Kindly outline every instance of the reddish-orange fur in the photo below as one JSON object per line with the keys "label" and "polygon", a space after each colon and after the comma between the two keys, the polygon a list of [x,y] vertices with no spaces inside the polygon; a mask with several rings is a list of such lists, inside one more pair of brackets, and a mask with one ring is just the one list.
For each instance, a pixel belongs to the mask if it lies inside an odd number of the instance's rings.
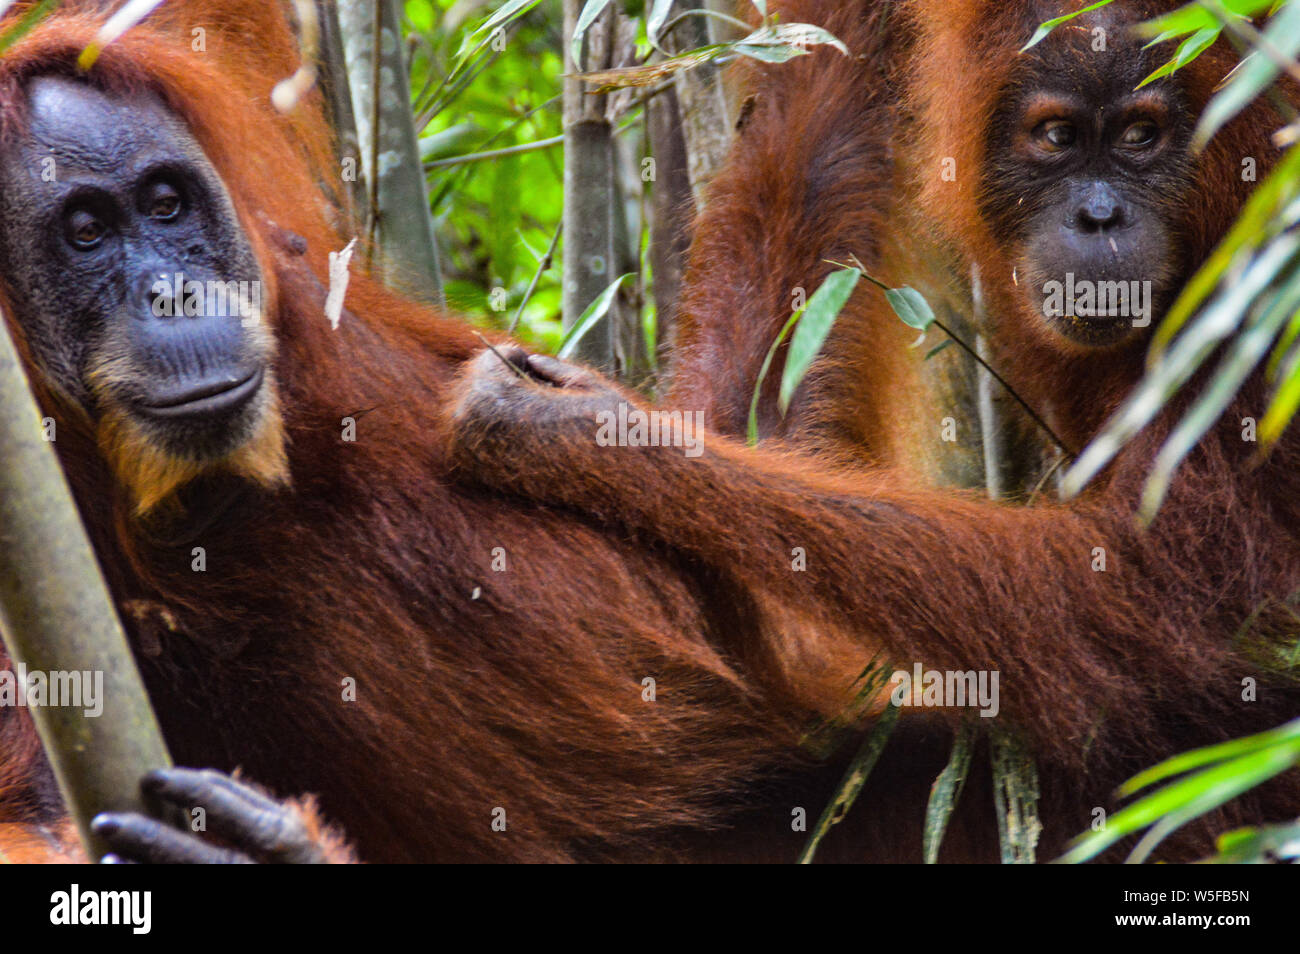
{"label": "reddish-orange fur", "polygon": [[[346,825],[367,859],[682,857],[792,858],[805,837],[791,832],[791,807],[818,814],[835,774],[787,780],[803,763],[795,743],[811,712],[832,713],[873,651],[934,668],[1002,670],[1004,715],[1027,732],[1043,760],[1047,854],[1086,825],[1118,779],[1181,747],[1280,722],[1287,705],[1266,692],[1253,711],[1234,703],[1239,677],[1257,673],[1224,638],[1256,606],[1300,586],[1300,555],[1279,530],[1300,520],[1299,454],[1289,442],[1263,471],[1241,476],[1241,452],[1221,435],[1192,462],[1170,501],[1175,519],[1143,537],[1127,516],[1152,440],[1136,448],[1083,506],[1017,510],[916,488],[893,472],[837,477],[784,452],[751,453],[710,436],[703,462],[592,446],[590,428],[557,436],[540,417],[503,445],[474,434],[511,490],[589,511],[587,518],[453,485],[443,410],[476,340],[467,327],[411,306],[358,276],[338,333],[320,315],[325,252],[339,246],[311,175],[330,161],[312,120],[289,126],[260,105],[293,56],[221,71],[174,45],[190,23],[240,4],[178,4],[187,11],[110,49],[93,77],[116,88],[159,88],[208,148],[278,284],[277,339],[293,489],[277,494],[254,490],[225,508],[198,495],[183,500],[198,517],[207,503],[217,521],[164,546],[106,470],[84,421],[42,389],[43,406],[60,418],[58,447],[118,601],[166,612],[125,615],[173,753],[182,761],[245,770],[280,793],[317,792],[327,816]],[[888,229],[887,176],[869,174],[890,142],[860,118],[874,107],[879,63],[829,63],[827,85],[799,65],[789,88],[817,90],[816,110],[789,99],[781,78],[765,88],[781,107],[758,105],[746,135],[764,135],[779,156],[739,152],[708,214],[755,231],[707,225],[696,255],[695,302],[679,393],[710,401],[719,428],[735,429],[722,414],[771,340],[769,318],[788,315],[789,283],[817,284],[822,241],[884,267],[870,236]],[[917,719],[891,747],[827,857],[917,860],[924,795],[943,762],[949,718]],[[864,410],[885,385],[873,372],[884,318],[863,296],[795,413],[806,443],[893,459],[885,415]],[[52,820],[28,725],[5,710],[0,820]],[[12,77],[67,63],[86,42],[89,26],[68,18],[32,36],[0,65]],[[822,219],[797,186],[836,140],[795,135],[805,119],[844,107],[843,152],[823,169],[838,211]],[[988,790],[973,779],[947,843],[948,859],[994,858]],[[1208,834],[1235,820],[1293,816],[1295,787],[1277,786],[1192,829],[1174,856],[1206,851]],[[1049,397],[1070,369],[1039,368],[1025,344],[1017,384]],[[856,50],[869,50],[874,34],[850,6],[831,25]],[[306,237],[310,269],[276,245],[280,228]],[[1113,573],[1091,574],[1087,556],[1099,544],[1119,555]],[[777,193],[744,199],[745,163]],[[259,43],[284,31],[250,3]],[[208,573],[190,572],[190,545],[206,547]],[[358,443],[339,442],[342,417],[358,417]],[[717,390],[689,386],[691,367],[716,376]],[[808,573],[789,571],[793,546],[809,550]],[[340,703],[342,678],[358,679],[358,702]],[[507,548],[509,573],[491,571],[495,546]],[[0,105],[20,102],[13,79],[0,87]],[[491,830],[493,808],[507,809],[508,831]],[[658,701],[642,700],[643,677],[656,678]],[[817,5],[793,10],[800,19],[826,20]],[[732,839],[697,832],[734,822]],[[771,272],[772,286],[734,285]]]}
{"label": "reddish-orange fur", "polygon": [[[582,519],[449,484],[442,415],[457,368],[481,345],[470,327],[401,300],[364,276],[353,276],[341,327],[333,332],[322,311],[327,252],[343,246],[313,175],[333,181],[329,144],[313,112],[285,121],[267,106],[268,91],[293,65],[291,39],[273,3],[167,3],[156,18],[106,49],[88,80],[120,93],[155,90],[186,120],[227,184],[275,288],[276,368],[288,436],[292,488],[277,493],[250,487],[230,504],[220,493],[194,489],[163,517],[192,519],[182,532],[134,517],[133,502],[106,467],[85,414],[64,405],[36,375],[40,403],[59,420],[57,448],[134,646],[173,756],[180,764],[235,768],[281,794],[314,793],[328,819],[342,823],[366,860],[670,857],[685,849],[680,832],[723,823],[765,766],[792,764],[803,712],[765,700],[745,668],[746,620],[711,580],[666,551],[647,551]],[[0,133],[22,135],[22,80],[45,70],[65,73],[93,34],[95,15],[59,14],[0,59]],[[0,710],[0,820],[37,823],[58,817],[26,713]],[[284,229],[306,238],[306,259],[286,253],[277,241]],[[190,27],[208,26],[206,56],[190,52]],[[192,546],[206,549],[207,572],[191,572]],[[342,419],[357,418],[357,442],[341,441]],[[505,548],[509,572],[492,570],[494,547]],[[347,676],[357,680],[357,702],[340,701]],[[657,681],[657,702],[642,699],[647,676]],[[789,806],[782,803],[773,817],[788,832]],[[506,809],[507,831],[492,828],[497,807]],[[791,857],[798,843],[789,837],[773,856]]]}
{"label": "reddish-orange fur", "polygon": [[[1195,744],[1269,727],[1300,710],[1296,697],[1273,692],[1271,705],[1241,703],[1239,681],[1256,670],[1232,651],[1233,634],[1258,606],[1272,608],[1299,589],[1300,448],[1290,435],[1264,468],[1252,469],[1255,445],[1241,441],[1241,419],[1263,415],[1263,388],[1254,380],[1188,463],[1153,532],[1137,533],[1132,516],[1148,466],[1168,430],[1168,419],[1142,436],[1078,505],[1012,510],[914,487],[946,449],[939,439],[940,411],[921,378],[924,351],[875,288],[861,284],[785,418],[775,409],[780,360],[769,375],[760,410],[762,431],[828,458],[848,455],[890,468],[866,479],[856,491],[922,517],[923,525],[878,518],[854,531],[839,515],[825,515],[835,550],[819,559],[824,572],[858,590],[844,598],[895,660],[945,668],[1001,668],[1004,694],[1048,761],[1048,795],[1091,798],[1097,806],[1125,773]],[[983,135],[997,97],[1034,25],[1085,3],[793,1],[774,5],[783,20],[822,24],[848,44],[852,58],[826,49],[786,65],[746,67],[752,110],[696,228],[677,343],[671,406],[705,409],[719,431],[741,436],[761,361],[790,313],[792,288],[814,290],[837,263],[857,256],[873,276],[942,296],[977,263],[992,317],[992,363],[1075,451],[1080,450],[1131,389],[1143,367],[1144,342],[1100,356],[1066,347],[1025,307],[1011,276],[1010,252],[979,215],[973,183],[985,160]],[[1269,138],[1280,118],[1261,101],[1214,139],[1195,167],[1190,217],[1181,224],[1188,275],[1224,234],[1253,186],[1241,177],[1242,156],[1258,159],[1261,180],[1277,152]],[[1237,57],[1223,40],[1177,75],[1197,116]],[[716,500],[697,509],[735,522],[748,541],[809,539],[784,526],[761,529],[763,517],[744,504],[745,522]],[[1300,786],[1276,788],[1270,816],[1284,818],[1300,812]],[[786,584],[785,602],[813,584],[772,567],[763,584]],[[1087,556],[1095,545],[1120,558],[1107,575],[1090,572]],[[1140,19],[1179,3],[1118,4]],[[942,180],[943,158],[956,158],[957,182]],[[760,482],[741,482],[746,498],[763,496]],[[717,545],[713,558],[732,562],[734,549]],[[962,418],[964,434],[978,434],[978,422]]]}
{"label": "reddish-orange fur", "polygon": [[[1149,466],[1179,407],[1138,438],[1078,503],[1013,507],[922,484],[916,459],[942,452],[939,410],[925,400],[915,336],[864,281],[784,419],[775,408],[781,361],[768,376],[759,415],[762,433],[815,454],[812,461],[769,449],[751,451],[710,435],[700,460],[685,460],[679,451],[592,447],[591,413],[615,402],[589,382],[571,392],[480,380],[463,410],[462,467],[492,486],[624,524],[648,541],[674,547],[752,587],[769,622],[806,612],[799,642],[778,641],[782,679],[797,699],[825,699],[822,661],[853,658],[853,648],[878,650],[902,668],[1001,672],[1002,721],[1025,732],[1042,767],[1045,854],[1088,826],[1122,779],[1180,750],[1272,727],[1296,714],[1295,680],[1285,656],[1295,637],[1284,602],[1300,591],[1300,441],[1293,430],[1260,468],[1240,424],[1265,410],[1263,383],[1255,379],[1186,463],[1154,528],[1142,532],[1133,516]],[[789,316],[796,287],[811,293],[834,266],[855,256],[885,282],[922,284],[922,266],[941,266],[929,290],[948,291],[978,262],[992,316],[992,363],[1076,451],[1086,443],[1141,375],[1144,345],[1096,354],[1056,341],[1016,293],[1007,255],[978,217],[973,190],[992,101],[1035,24],[1063,11],[1057,3],[799,1],[775,4],[784,20],[820,23],[847,43],[851,57],[826,49],[789,64],[748,66],[749,114],[697,226],[680,323],[670,407],[705,411],[717,432],[741,437],[761,362]],[[1219,136],[1196,166],[1191,217],[1180,224],[1188,274],[1230,225],[1250,187],[1241,181],[1241,156],[1258,158],[1262,177],[1276,152],[1267,138],[1280,120],[1261,102]],[[919,857],[916,830],[926,802],[916,776],[938,774],[950,737],[909,726],[911,711],[856,811],[904,819],[877,844],[880,857]],[[1292,774],[1185,831],[1164,849],[1174,858],[1208,854],[1211,834],[1240,819],[1281,820],[1300,812],[1300,780]],[[1223,42],[1178,77],[1196,114],[1234,60]],[[984,769],[977,769],[953,830],[966,835],[993,827]],[[860,474],[837,475],[832,465],[847,456],[876,466]],[[957,182],[940,180],[940,159],[957,157]],[[1259,702],[1241,698],[1246,678],[1260,680]],[[807,572],[790,572],[794,548],[807,552]],[[967,845],[952,856],[989,859],[987,848]],[[1109,555],[1106,572],[1093,572],[1096,547]],[[1142,3],[1140,14],[1173,6]]]}

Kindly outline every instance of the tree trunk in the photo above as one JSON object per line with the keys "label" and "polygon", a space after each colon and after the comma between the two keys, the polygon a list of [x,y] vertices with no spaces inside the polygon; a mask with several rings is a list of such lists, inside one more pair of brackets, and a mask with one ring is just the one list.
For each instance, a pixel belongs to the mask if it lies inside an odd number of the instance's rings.
{"label": "tree trunk", "polygon": [[323,184],[330,190],[346,222],[345,232],[359,231],[362,227],[368,202],[363,172],[362,152],[358,135],[351,90],[343,48],[337,4],[329,0],[315,0],[321,33],[320,73],[323,94],[331,124],[336,134],[340,176],[340,183],[331,182]]}
{"label": "tree trunk", "polygon": [[[729,106],[721,80],[721,70],[715,63],[705,63],[692,69],[679,72],[674,80],[678,99],[687,151],[689,175],[697,207],[703,207],[708,186],[724,160],[731,143],[735,119]],[[677,53],[701,47],[717,41],[712,20],[702,16],[692,16],[683,20],[664,40],[665,49]],[[696,5],[678,2],[674,5],[669,19]]]}
{"label": "tree trunk", "polygon": [[[582,63],[572,63],[571,41],[583,0],[563,0],[566,74],[564,82],[564,182],[563,323],[566,330],[573,328],[589,305],[618,277],[614,271],[618,259],[613,240],[615,202],[619,201],[615,184],[612,128],[606,113],[606,96],[586,94],[586,85],[575,75],[587,69],[607,68],[614,44],[614,10],[608,7],[584,34]],[[579,358],[606,372],[614,370],[613,325],[607,318],[586,334],[578,349]]]}
{"label": "tree trunk", "polygon": [[410,100],[409,79],[401,41],[399,5],[396,0],[339,0],[338,13],[363,167],[367,185],[368,237],[372,244],[374,273],[408,295],[426,303],[443,304],[441,278],[424,173],[421,165]]}
{"label": "tree trunk", "polygon": [[663,365],[668,357],[666,350],[671,341],[681,295],[684,271],[691,240],[690,229],[696,209],[688,168],[687,153],[676,89],[671,87],[649,100],[647,126],[654,163],[651,190],[650,257],[655,301],[659,365]]}

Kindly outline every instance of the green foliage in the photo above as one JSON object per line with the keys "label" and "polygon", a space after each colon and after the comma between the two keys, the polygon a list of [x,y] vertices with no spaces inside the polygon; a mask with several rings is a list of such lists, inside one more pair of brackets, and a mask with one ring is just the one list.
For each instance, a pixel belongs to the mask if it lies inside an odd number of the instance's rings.
{"label": "green foliage", "polygon": [[925,332],[936,323],[936,316],[931,307],[923,296],[913,288],[906,286],[898,289],[884,288],[884,295],[897,317],[910,327]]}
{"label": "green foliage", "polygon": [[0,54],[12,46],[28,33],[58,5],[59,0],[43,0],[38,4],[32,7],[0,35]]}
{"label": "green foliage", "polygon": [[[538,268],[564,214],[561,97],[565,69],[559,0],[460,0],[407,0],[404,10],[411,50],[412,89],[422,159],[428,172],[436,230],[443,254],[445,292],[451,309],[502,330],[517,323],[514,333],[537,347],[554,352],[562,342],[559,256],[538,276]],[[783,24],[767,14],[766,3],[754,3],[764,22],[757,30],[715,11],[690,10],[678,16],[708,16],[743,28],[744,38],[615,71],[609,86],[630,85],[641,74],[655,78],[707,61],[742,56],[780,62],[824,43],[848,52],[831,34],[805,24]],[[624,13],[645,18],[640,59],[647,60],[672,22],[669,3],[659,0],[651,4],[621,3]],[[579,49],[585,31],[610,4],[608,0],[589,0],[581,11],[573,44]],[[633,105],[621,120],[618,135],[638,137],[643,106]],[[653,301],[643,309],[643,327],[651,337],[657,324]],[[639,247],[649,245],[644,221],[633,225],[642,230]],[[649,288],[644,266],[638,287]]]}
{"label": "green foliage", "polygon": [[[1275,443],[1300,406],[1300,239],[1293,229],[1300,220],[1300,150],[1293,146],[1249,199],[1235,226],[1188,284],[1154,336],[1147,376],[1064,477],[1063,490],[1067,497],[1078,493],[1136,434],[1147,426],[1208,360],[1218,354],[1218,365],[1205,388],[1163,445],[1143,493],[1139,515],[1148,522],[1155,518],[1179,465],[1233,401],[1245,381],[1268,358],[1264,371],[1273,387],[1273,399],[1258,430],[1264,452]],[[1300,49],[1300,1],[1279,4],[1243,1],[1186,6],[1143,27],[1162,40],[1185,36],[1184,45],[1211,30],[1217,36],[1237,14],[1275,10],[1259,41],[1269,47],[1269,55],[1257,50],[1248,56],[1209,103],[1198,126],[1197,139],[1201,145],[1277,81],[1282,68],[1275,58],[1293,57]],[[1233,19],[1237,32],[1248,28]]]}
{"label": "green foliage", "polygon": [[1217,841],[1218,854],[1204,860],[1208,863],[1231,864],[1272,862],[1300,863],[1300,822],[1240,829],[1223,834]]}
{"label": "green foliage", "polygon": [[[556,139],[562,133],[559,100],[563,72],[557,2],[536,10],[539,1],[505,4],[481,3],[462,21],[467,5],[449,0],[406,0],[405,11],[411,47],[412,88],[422,159],[426,162],[449,308],[489,326],[506,329],[519,308],[563,214],[562,150],[556,146],[471,162],[457,162],[458,157]],[[552,352],[561,341],[559,257],[542,276],[519,317],[518,335],[533,345]]]}
{"label": "green foliage", "polygon": [[817,355],[821,350],[837,319],[860,279],[861,273],[856,267],[832,272],[808,302],[796,326],[782,376],[778,403],[782,414],[787,413],[794,392],[803,380]]}
{"label": "green foliage", "polygon": [[597,323],[606,316],[624,281],[635,276],[630,273],[621,276],[609,285],[584,311],[580,317],[563,337],[557,352],[557,358],[568,359],[575,354],[578,345]]}
{"label": "green foliage", "polygon": [[[589,74],[590,79],[603,83],[602,89],[650,85],[670,77],[673,73],[713,61],[721,61],[740,56],[771,63],[780,63],[811,52],[814,46],[828,45],[849,56],[848,48],[832,34],[821,27],[805,23],[781,23],[767,13],[766,3],[754,4],[764,20],[755,30],[746,22],[714,10],[702,8],[687,10],[670,19],[672,0],[656,0],[644,22],[646,39],[650,48],[662,55],[662,59],[622,68]],[[689,15],[707,17],[727,24],[743,34],[740,39],[715,43],[671,55],[659,42],[673,25]],[[588,0],[580,16],[572,43],[575,56],[581,45],[582,33],[608,4],[608,0]]]}
{"label": "green foliage", "polygon": [[[1275,0],[1207,0],[1180,9],[1142,25],[1142,32],[1154,38],[1151,45],[1183,37],[1173,59],[1150,75],[1139,87],[1185,66],[1216,42],[1226,30],[1232,36],[1243,35],[1260,47],[1248,55],[1232,75],[1230,82],[1208,105],[1200,119],[1193,140],[1194,149],[1203,149],[1211,137],[1276,81],[1286,58],[1294,57],[1300,49],[1300,4]],[[1258,36],[1245,18],[1270,12],[1274,12],[1265,30]]]}
{"label": "green foliage", "polygon": [[804,307],[795,311],[787,321],[770,347],[757,377],[750,405],[747,434],[748,443],[754,447],[758,442],[757,413],[762,387],[778,349],[794,329],[795,333],[782,376],[779,395],[779,407],[782,414],[786,413],[794,392],[803,380],[862,275],[861,269],[845,268],[832,273],[809,299]]}
{"label": "green foliage", "polygon": [[1114,0],[1101,0],[1077,11],[1048,20],[1041,24],[1031,38],[1020,51],[1022,53],[1037,45],[1043,40],[1057,27],[1085,14],[1109,5]]}
{"label": "green foliage", "polygon": [[[1078,837],[1061,862],[1074,863],[1089,860],[1125,837],[1147,830],[1129,856],[1129,862],[1143,862],[1163,839],[1183,825],[1277,775],[1300,766],[1300,718],[1274,730],[1176,756],[1132,778],[1121,787],[1120,794],[1128,797],[1159,782],[1169,782],[1111,817],[1102,830]],[[1300,854],[1300,824],[1259,829],[1243,829],[1225,834],[1219,841],[1220,860],[1267,860],[1266,856],[1280,848],[1293,858]]]}

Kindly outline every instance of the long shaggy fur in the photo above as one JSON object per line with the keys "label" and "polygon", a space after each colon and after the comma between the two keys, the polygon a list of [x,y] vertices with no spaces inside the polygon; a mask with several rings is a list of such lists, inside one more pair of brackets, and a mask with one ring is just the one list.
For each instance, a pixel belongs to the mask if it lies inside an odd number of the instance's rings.
{"label": "long shaggy fur", "polygon": [[[60,420],[57,446],[113,593],[122,605],[160,610],[125,616],[171,752],[179,763],[243,770],[281,794],[313,792],[328,818],[342,823],[367,860],[558,859],[673,855],[681,831],[722,824],[751,778],[773,763],[791,765],[803,714],[766,702],[741,665],[742,614],[669,553],[646,551],[583,520],[449,484],[442,411],[458,368],[481,344],[469,326],[408,303],[361,275],[354,276],[338,331],[322,315],[328,251],[343,247],[317,183],[335,176],[330,143],[313,109],[283,118],[267,105],[269,90],[293,68],[293,43],[274,3],[167,3],[149,22],[106,49],[86,79],[121,95],[154,91],[186,122],[227,185],[272,286],[267,313],[280,346],[276,364],[290,483],[277,489],[206,473],[148,519],[138,519],[132,485],[163,488],[192,475],[132,457],[132,436],[109,424],[107,438],[39,379],[41,403]],[[23,135],[23,81],[42,72],[70,74],[99,19],[71,5],[0,59],[0,137]],[[43,769],[23,713],[0,711],[0,819],[32,820]],[[251,469],[279,472],[272,453],[253,445]],[[194,54],[188,44],[193,26],[207,27],[207,54]],[[305,257],[276,240],[285,231],[306,238]],[[340,440],[345,417],[357,420],[357,441]],[[505,548],[509,572],[492,570],[495,547]],[[642,699],[647,676],[657,680],[657,701]],[[193,571],[193,548],[205,550],[206,572]],[[506,810],[507,831],[492,830],[496,808]],[[356,702],[344,701],[345,680],[356,680]]]}
{"label": "long shaggy fur", "polygon": [[[1286,608],[1300,588],[1300,445],[1293,429],[1262,467],[1241,432],[1242,419],[1262,416],[1266,389],[1254,379],[1183,467],[1155,528],[1142,533],[1132,516],[1147,473],[1184,400],[1138,438],[1079,503],[1000,508],[958,492],[925,490],[934,455],[951,453],[937,438],[939,419],[954,412],[963,434],[979,435],[979,421],[936,405],[913,332],[898,320],[878,290],[862,282],[784,418],[775,406],[783,352],[768,375],[758,411],[761,430],[830,462],[848,457],[874,465],[869,475],[827,488],[824,503],[805,487],[795,514],[776,504],[768,527],[759,504],[729,511],[714,475],[708,487],[674,486],[671,475],[637,482],[639,495],[706,493],[710,502],[693,513],[699,558],[759,574],[773,601],[789,607],[816,581],[819,595],[845,587],[822,632],[828,643],[844,631],[897,659],[939,669],[1000,669],[1005,716],[1026,729],[1045,764],[1045,790],[1079,831],[1122,778],[1177,751],[1279,724],[1300,709],[1282,654],[1295,633]],[[848,45],[850,57],[825,48],[785,65],[747,65],[739,94],[750,104],[736,146],[714,183],[696,229],[677,334],[671,407],[704,408],[714,429],[742,437],[760,365],[791,311],[792,289],[814,290],[837,263],[859,258],[869,273],[893,286],[910,283],[968,312],[971,265],[977,268],[991,321],[990,360],[1076,452],[1086,444],[1143,373],[1143,346],[1097,355],[1061,348],[1018,298],[1012,255],[979,215],[978,172],[986,166],[986,133],[999,93],[1033,53],[1017,54],[1037,24],[1085,3],[786,0],[773,7],[782,20],[822,24]],[[1261,181],[1277,153],[1269,135],[1281,122],[1267,102],[1247,110],[1195,159],[1180,238],[1189,275],[1223,235],[1253,187],[1241,179],[1242,157],[1256,158]],[[1197,115],[1237,58],[1223,40],[1175,76]],[[1293,777],[1206,825],[1208,831],[1240,817],[1288,818],[1300,811],[1300,789]],[[744,554],[827,540],[807,580],[748,560]],[[796,487],[794,473],[759,483],[732,467],[736,498],[761,502],[774,486]],[[1287,684],[1253,704],[1240,701],[1243,678]],[[848,495],[881,501],[886,513],[844,516]],[[1178,7],[1173,1],[1121,5],[1143,17]],[[1105,547],[1110,563],[1106,574],[1089,568],[1092,548]],[[880,799],[889,803],[890,775],[883,774]],[[679,534],[687,528],[659,523],[660,533]],[[939,173],[954,158],[956,182]]]}

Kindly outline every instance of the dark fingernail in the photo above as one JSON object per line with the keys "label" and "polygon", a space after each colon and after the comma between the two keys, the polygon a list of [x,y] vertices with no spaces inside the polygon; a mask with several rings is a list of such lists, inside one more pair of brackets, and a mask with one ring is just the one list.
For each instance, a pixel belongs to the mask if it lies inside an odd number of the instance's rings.
{"label": "dark fingernail", "polygon": [[116,820],[110,816],[105,814],[101,814],[94,817],[91,821],[90,825],[93,831],[101,835],[110,836],[120,831],[120,826]]}

